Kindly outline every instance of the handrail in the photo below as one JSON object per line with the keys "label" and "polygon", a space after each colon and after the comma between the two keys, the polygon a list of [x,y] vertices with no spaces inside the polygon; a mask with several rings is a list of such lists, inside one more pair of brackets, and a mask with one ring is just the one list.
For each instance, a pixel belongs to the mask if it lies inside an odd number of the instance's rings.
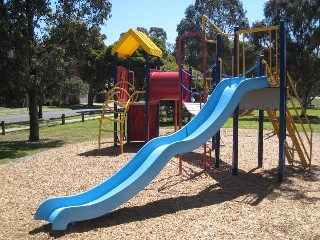
{"label": "handrail", "polygon": [[[306,130],[300,115],[299,114],[297,110],[297,108],[294,102],[293,101],[292,96],[288,90],[287,93],[287,94],[292,104],[295,111],[295,113],[303,130],[303,132],[305,136],[307,139],[309,145],[309,149],[310,153],[308,157],[309,163],[310,164],[312,157],[312,151],[313,133],[313,129],[309,119],[306,113],[301,100],[298,94],[292,78],[288,71],[287,73],[287,77],[289,81],[290,85],[295,97],[297,100],[302,112],[306,122],[310,130],[310,137]],[[306,151],[302,140],[298,132],[298,135],[305,151],[307,154],[307,151]]]}
{"label": "handrail", "polygon": [[[205,33],[206,27],[206,22],[208,21],[217,32],[225,36],[231,37],[229,36],[234,36],[233,32],[232,34],[225,33],[210,20],[206,15],[202,15],[202,29]],[[206,33],[205,35],[205,41],[211,43],[216,43],[216,41],[214,40],[207,39]]]}
{"label": "handrail", "polygon": [[[294,134],[296,134],[296,137],[294,138],[291,137],[293,142],[297,140],[296,144],[294,144],[296,148],[300,148],[301,153],[302,151],[303,156],[306,156],[308,160],[308,164],[310,168],[311,162],[311,151],[309,155],[308,152],[301,136],[300,132],[299,132],[292,116],[288,108],[286,108],[287,122],[287,128],[290,133],[290,127],[292,131],[293,129]],[[305,132],[307,139],[308,139],[306,132]],[[312,144],[309,143],[310,147]],[[303,149],[303,151],[301,150]],[[302,146],[302,149],[301,148]],[[302,159],[301,160],[302,162]]]}
{"label": "handrail", "polygon": [[277,76],[274,77],[270,68],[268,64],[265,60],[262,60],[262,62],[265,66],[266,70],[265,75],[268,76],[269,76],[269,81],[270,85],[274,86],[278,84],[279,80]]}
{"label": "handrail", "polygon": [[279,28],[279,26],[271,26],[269,27],[253,28],[249,29],[245,29],[236,31],[236,34],[242,34],[253,33],[265,31],[276,30],[280,29]]}
{"label": "handrail", "polygon": [[[278,34],[279,26],[270,26],[268,27],[262,27],[247,29],[239,30],[235,32],[235,33],[238,39],[241,34],[242,34],[243,38],[242,43],[242,52],[243,52],[242,56],[243,60],[242,59],[242,64],[243,72],[245,69],[245,59],[246,61],[245,52],[245,35],[260,32],[269,32],[269,60],[270,76],[273,76],[271,69],[275,68],[275,74],[277,77],[278,73]],[[275,31],[274,39],[275,41],[275,48],[274,46],[275,52],[275,63],[273,67],[272,62],[273,64],[272,55],[273,57],[272,50],[273,52],[272,42],[273,36],[272,31]],[[277,81],[272,81],[274,80],[278,80],[271,77],[270,79],[270,83],[275,85],[279,82]],[[241,41],[238,41],[238,57],[240,56],[239,53],[240,49],[239,45]],[[238,64],[237,68],[239,73],[239,66],[240,62],[238,60]]]}

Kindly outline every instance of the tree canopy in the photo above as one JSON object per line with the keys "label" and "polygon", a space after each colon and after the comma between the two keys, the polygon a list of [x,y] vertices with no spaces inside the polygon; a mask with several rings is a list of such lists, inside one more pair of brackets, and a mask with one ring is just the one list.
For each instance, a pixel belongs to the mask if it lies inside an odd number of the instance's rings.
{"label": "tree canopy", "polygon": [[264,6],[265,22],[266,25],[274,25],[279,24],[280,20],[284,20],[286,25],[287,33],[287,63],[289,72],[290,72],[297,84],[298,91],[302,96],[305,108],[308,106],[312,99],[320,93],[320,70],[319,66],[320,62],[320,10],[319,0],[308,0],[310,1],[298,0],[294,1],[286,0],[276,1],[278,0],[269,0]]}
{"label": "tree canopy", "polygon": [[[59,81],[66,80],[66,76],[74,63],[80,63],[85,61],[86,55],[89,52],[87,48],[100,39],[97,33],[97,29],[110,17],[111,5],[109,1],[73,0],[61,0],[55,1],[43,0],[33,1],[29,0],[21,1],[8,0],[0,2],[0,20],[1,26],[0,31],[4,34],[0,52],[3,58],[1,65],[1,82],[5,89],[20,94],[24,92],[28,94],[29,102],[30,124],[30,131],[29,140],[36,142],[39,138],[38,113],[37,107],[39,98],[44,94],[44,90],[50,87],[59,85]],[[45,69],[48,69],[50,67],[50,76]]]}
{"label": "tree canopy", "polygon": [[[202,32],[202,16],[205,15],[209,17],[224,33],[233,33],[235,25],[241,28],[248,28],[249,24],[245,15],[246,13],[240,0],[224,0],[220,1],[204,0],[196,0],[195,3],[190,5],[185,11],[185,17],[180,22],[177,27],[178,36],[175,43],[177,43],[179,38],[185,33],[190,32]],[[183,48],[184,50],[182,54],[183,59],[183,63],[194,67],[201,70],[201,45],[198,36],[198,38],[193,37],[185,40],[183,44]],[[232,54],[228,50],[229,40],[226,38],[224,41],[225,54]],[[208,52],[214,52],[214,45],[208,45]],[[208,27],[207,34],[212,36],[217,33],[209,29]],[[212,56],[208,56],[209,64],[212,64]]]}
{"label": "tree canopy", "polygon": [[[37,106],[41,107],[42,102],[49,99],[59,102],[68,100],[66,89],[70,92],[79,92],[88,91],[88,104],[92,106],[94,97],[102,87],[112,87],[113,57],[111,53],[112,46],[106,46],[104,42],[106,36],[101,33],[101,27],[111,16],[111,1],[97,0],[26,0],[22,1],[10,0],[1,0],[0,5],[0,61],[0,101],[19,104],[23,96],[27,95],[29,100],[30,124],[30,133],[29,140],[34,141],[39,140],[38,111]],[[264,6],[265,19],[254,22],[251,27],[278,25],[281,19],[285,20],[287,29],[287,57],[288,69],[293,76],[297,83],[298,90],[302,95],[306,108],[311,100],[320,93],[320,67],[320,6],[318,0],[268,0]],[[176,63],[178,39],[186,32],[202,32],[202,16],[206,14],[224,33],[233,33],[234,27],[238,26],[242,29],[248,29],[249,25],[246,13],[240,0],[197,0],[186,8],[184,17],[177,26],[178,35],[175,47],[167,42],[167,34],[165,29],[155,26],[147,30],[144,26],[136,28],[149,36],[163,52],[163,57],[160,62],[162,70],[169,71],[177,71],[178,67]],[[197,38],[187,38],[183,43],[182,62],[196,69],[201,70],[202,62],[201,41]],[[266,34],[260,33],[246,37],[248,63],[253,61],[260,54],[267,53],[268,38]],[[137,88],[143,88],[145,73],[145,52],[139,48],[131,57],[131,68],[135,69],[136,77],[139,81]],[[223,36],[223,47],[224,71],[231,73],[233,40]],[[207,59],[208,65],[214,63],[215,45],[207,43]],[[217,32],[207,24],[205,30],[209,39],[215,38]],[[151,58],[151,67],[155,67],[157,63],[156,58]],[[125,65],[125,60],[121,59],[120,64]]]}

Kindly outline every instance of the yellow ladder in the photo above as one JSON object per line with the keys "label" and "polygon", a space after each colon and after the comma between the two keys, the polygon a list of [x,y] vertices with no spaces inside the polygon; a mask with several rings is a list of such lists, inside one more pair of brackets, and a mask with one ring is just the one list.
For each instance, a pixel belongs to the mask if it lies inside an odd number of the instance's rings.
{"label": "yellow ladder", "polygon": [[[287,95],[288,99],[291,103],[293,108],[292,110],[294,115],[293,116],[288,107],[286,109],[286,120],[287,140],[285,144],[286,146],[286,157],[289,163],[293,164],[296,160],[294,155],[296,151],[303,167],[310,170],[312,157],[312,142],[313,130],[309,120],[304,109],[301,101],[298,95],[292,79],[288,72],[287,75],[290,85],[289,84],[291,92],[287,89]],[[277,115],[275,110],[267,110],[267,113],[272,124],[275,132],[279,138],[279,123],[277,119]],[[303,121],[299,113],[296,105],[291,94],[292,92],[297,100],[301,110],[304,120]],[[310,130],[306,131],[307,126]]]}

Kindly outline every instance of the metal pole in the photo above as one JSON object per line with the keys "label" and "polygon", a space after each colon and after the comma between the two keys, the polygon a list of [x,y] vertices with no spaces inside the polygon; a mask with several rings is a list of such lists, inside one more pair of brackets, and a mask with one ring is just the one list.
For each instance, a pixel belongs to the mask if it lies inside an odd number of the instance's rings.
{"label": "metal pole", "polygon": [[[259,110],[259,118],[258,137],[258,168],[262,168],[263,164],[263,127],[264,121],[263,123],[264,117],[264,110]],[[257,75],[259,76],[263,76],[264,74],[264,66],[262,62],[264,58],[264,57],[262,54],[259,58],[259,63],[257,71]]]}
{"label": "metal pole", "polygon": [[258,137],[258,168],[261,168],[263,165],[263,130],[264,110],[259,110],[259,120]]}
{"label": "metal pole", "polygon": [[[234,111],[233,116],[233,148],[232,167],[232,173],[233,175],[237,175],[238,173],[238,141],[239,136],[238,135],[239,115],[239,106],[238,104]],[[233,51],[234,61],[234,77],[238,77],[238,37],[236,33],[239,29],[239,27],[235,27],[234,30],[234,47]]]}
{"label": "metal pole", "polygon": [[183,65],[181,65],[180,68],[180,88],[179,101],[178,108],[179,118],[178,116],[179,120],[178,122],[179,126],[179,129],[183,128],[182,127],[182,100],[183,90],[183,86],[182,88],[183,82],[184,72]]}
{"label": "metal pole", "polygon": [[161,65],[160,57],[157,57],[157,68],[155,69],[160,70],[160,63]]}
{"label": "metal pole", "polygon": [[[118,60],[118,54],[117,51],[114,55],[114,74],[113,72],[114,78],[114,86],[116,85],[117,81],[117,76]],[[114,146],[118,145],[117,144],[117,124],[118,123],[114,122]],[[118,105],[114,104],[114,110],[117,111],[117,106]],[[115,119],[116,117],[116,112],[114,115]]]}
{"label": "metal pole", "polygon": [[279,141],[279,156],[278,177],[278,181],[283,181],[284,174],[285,170],[285,154],[286,148],[285,150],[286,132],[286,34],[285,23],[282,19],[282,21],[280,21],[280,101],[279,106],[280,118]]}
{"label": "metal pole", "polygon": [[65,123],[65,114],[62,114],[61,118],[62,120],[62,125],[66,124]]}
{"label": "metal pole", "polygon": [[259,76],[263,76],[264,74],[264,66],[262,62],[264,59],[264,55],[260,55],[259,58],[259,63],[257,71],[257,75]]}
{"label": "metal pole", "polygon": [[[130,112],[130,108],[127,114],[127,127],[126,132],[127,138],[127,142],[130,143],[130,117],[131,119]],[[127,66],[128,74],[127,79],[128,83],[132,83],[131,82],[131,78],[130,74],[131,66],[131,57],[129,57],[127,61]],[[128,91],[130,95],[133,94],[132,90],[130,90],[130,85],[128,84]],[[135,87],[134,84],[134,78],[132,81],[133,87]]]}
{"label": "metal pole", "polygon": [[191,92],[187,93],[189,97],[188,96],[188,101],[191,102],[192,93],[191,95],[192,87],[192,81],[193,77],[192,76],[192,72],[193,68],[191,67],[189,67],[189,74],[190,72],[189,81],[189,86],[188,86],[190,91]]}
{"label": "metal pole", "polygon": [[[219,59],[221,58],[222,54],[221,55],[222,42],[222,38],[221,34],[217,34],[217,51],[216,62],[215,79],[215,85],[216,85],[221,81],[220,76],[221,78],[220,71],[221,73],[221,68]],[[212,140],[212,144],[214,144],[213,149],[215,149],[215,167],[218,168],[220,164],[220,139],[221,141],[220,129],[215,135]]]}
{"label": "metal pole", "polygon": [[2,135],[5,135],[5,121],[1,121],[2,131]]}
{"label": "metal pole", "polygon": [[149,140],[149,101],[150,81],[150,56],[146,53],[145,52],[146,68],[146,102],[146,111],[145,109],[146,115],[146,142],[150,141]]}

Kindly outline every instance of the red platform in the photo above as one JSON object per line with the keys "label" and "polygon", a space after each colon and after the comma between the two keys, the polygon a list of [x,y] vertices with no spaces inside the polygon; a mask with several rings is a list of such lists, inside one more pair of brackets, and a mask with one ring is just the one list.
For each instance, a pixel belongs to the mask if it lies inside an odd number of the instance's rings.
{"label": "red platform", "polygon": [[[146,107],[145,102],[135,102],[130,105],[130,109],[129,111],[130,116],[128,120],[128,137],[129,141],[146,141]],[[158,109],[158,101],[150,101],[149,104],[149,140],[154,139],[152,138],[158,137],[158,113],[157,115]]]}

